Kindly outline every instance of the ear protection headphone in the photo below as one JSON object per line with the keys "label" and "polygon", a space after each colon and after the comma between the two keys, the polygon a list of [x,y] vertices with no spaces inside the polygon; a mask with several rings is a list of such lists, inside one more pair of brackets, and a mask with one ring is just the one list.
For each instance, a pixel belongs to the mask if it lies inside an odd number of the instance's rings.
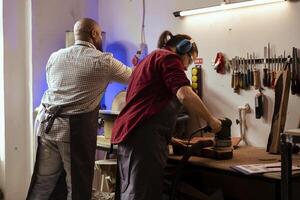
{"label": "ear protection headphone", "polygon": [[192,43],[191,41],[187,39],[183,39],[183,40],[179,42],[176,46],[176,53],[181,54],[181,55],[189,52],[192,48]]}

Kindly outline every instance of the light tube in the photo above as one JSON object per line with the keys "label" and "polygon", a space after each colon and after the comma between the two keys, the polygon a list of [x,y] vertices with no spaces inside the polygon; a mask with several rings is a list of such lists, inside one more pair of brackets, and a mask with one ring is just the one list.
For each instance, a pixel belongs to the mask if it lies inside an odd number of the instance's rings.
{"label": "light tube", "polygon": [[196,9],[181,11],[177,11],[173,13],[175,17],[180,17],[192,15],[208,13],[212,12],[216,12],[220,11],[233,9],[247,7],[253,6],[266,4],[279,2],[283,2],[286,0],[252,0],[248,1],[235,3],[231,3],[227,4],[224,3],[218,6],[208,7]]}

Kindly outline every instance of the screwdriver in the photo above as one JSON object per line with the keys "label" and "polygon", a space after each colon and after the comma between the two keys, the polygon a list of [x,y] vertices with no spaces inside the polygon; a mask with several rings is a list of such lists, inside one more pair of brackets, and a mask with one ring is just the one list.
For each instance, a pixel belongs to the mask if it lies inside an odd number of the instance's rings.
{"label": "screwdriver", "polygon": [[250,53],[250,64],[251,68],[250,77],[250,85],[253,86],[254,84],[254,77],[253,74],[254,76],[253,69],[253,65],[252,61],[253,63],[252,56]]}
{"label": "screwdriver", "polygon": [[268,43],[268,63],[267,78],[267,86],[270,87],[271,87],[271,72],[272,74],[271,69],[270,64],[271,66],[270,62],[271,64],[270,53],[271,55],[270,43]]}
{"label": "screwdriver", "polygon": [[267,75],[268,71],[266,64],[267,51],[267,47],[265,45],[264,50],[264,61],[263,76],[263,84],[265,87],[269,85],[267,85],[268,83],[268,79],[267,81],[268,73]]}
{"label": "screwdriver", "polygon": [[249,60],[250,62],[249,57],[249,53],[247,53],[247,84],[250,88],[251,82],[251,74],[250,65],[249,62],[250,64]]}

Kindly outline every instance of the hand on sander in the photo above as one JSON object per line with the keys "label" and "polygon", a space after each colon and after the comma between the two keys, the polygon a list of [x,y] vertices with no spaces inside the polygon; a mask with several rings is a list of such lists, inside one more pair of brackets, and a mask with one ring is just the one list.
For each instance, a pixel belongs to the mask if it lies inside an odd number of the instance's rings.
{"label": "hand on sander", "polygon": [[212,128],[209,126],[203,127],[193,132],[190,136],[189,140],[181,140],[176,138],[172,138],[171,144],[173,145],[174,149],[174,154],[177,155],[187,154],[188,155],[193,155],[218,159],[228,159],[232,158],[233,153],[231,141],[231,128],[232,122],[229,118],[220,119],[222,124],[219,132],[215,133],[214,142],[210,139],[200,139],[196,141],[191,142],[193,136],[198,133],[204,133],[211,132]]}
{"label": "hand on sander", "polygon": [[[205,157],[209,157],[217,159],[231,159],[233,155],[233,152],[231,138],[231,129],[232,121],[227,118],[223,118],[225,119],[220,119],[220,120],[222,124],[221,129],[219,132],[215,133],[214,141],[214,145],[213,147],[203,148],[201,151],[201,155]],[[207,125],[204,129],[204,132],[210,132],[211,128]]]}
{"label": "hand on sander", "polygon": [[[215,133],[215,143],[214,147],[217,148],[230,147],[232,146],[231,139],[231,129],[232,121],[230,119],[226,118],[222,119],[220,119],[221,123],[222,123],[221,128],[221,130],[219,132]],[[211,130],[212,129],[208,126],[204,128],[206,132],[210,132]]]}

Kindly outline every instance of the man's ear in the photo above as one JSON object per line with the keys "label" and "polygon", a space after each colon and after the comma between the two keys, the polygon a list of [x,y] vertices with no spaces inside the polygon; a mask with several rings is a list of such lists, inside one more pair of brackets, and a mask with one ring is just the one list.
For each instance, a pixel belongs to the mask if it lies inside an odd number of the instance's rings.
{"label": "man's ear", "polygon": [[98,36],[98,32],[94,29],[91,31],[91,35],[93,39],[97,37]]}

